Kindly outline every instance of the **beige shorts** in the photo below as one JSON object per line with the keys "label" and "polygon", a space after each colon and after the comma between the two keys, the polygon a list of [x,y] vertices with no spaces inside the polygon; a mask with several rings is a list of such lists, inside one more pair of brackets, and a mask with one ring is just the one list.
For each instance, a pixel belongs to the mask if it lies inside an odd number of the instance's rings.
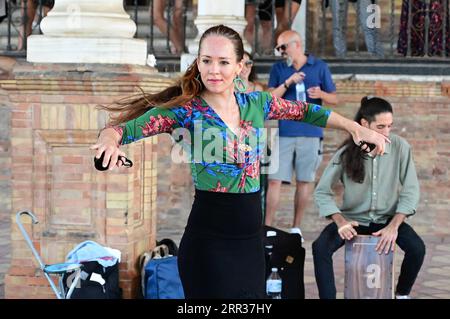
{"label": "beige shorts", "polygon": [[[314,182],[315,178],[316,172],[323,158],[322,153],[323,151],[322,138],[316,137],[279,137],[278,149],[279,155],[279,166],[277,171],[268,176],[269,180],[280,180],[286,182],[292,182],[292,175],[295,169],[296,180],[302,182]],[[271,155],[276,156],[276,154]]]}

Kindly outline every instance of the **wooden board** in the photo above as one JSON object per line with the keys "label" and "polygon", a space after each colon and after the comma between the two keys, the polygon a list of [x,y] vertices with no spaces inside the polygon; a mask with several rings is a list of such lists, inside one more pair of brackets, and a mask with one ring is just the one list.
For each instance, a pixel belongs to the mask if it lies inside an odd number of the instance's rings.
{"label": "wooden board", "polygon": [[393,299],[394,269],[394,254],[391,250],[388,254],[378,254],[375,250],[379,237],[363,235],[359,235],[350,241],[346,241],[345,246],[345,280],[344,299]]}

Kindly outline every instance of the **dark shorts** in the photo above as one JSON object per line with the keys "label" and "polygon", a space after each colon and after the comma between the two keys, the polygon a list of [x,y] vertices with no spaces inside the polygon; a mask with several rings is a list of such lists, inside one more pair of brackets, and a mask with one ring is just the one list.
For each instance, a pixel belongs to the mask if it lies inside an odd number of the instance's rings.
{"label": "dark shorts", "polygon": [[[266,0],[258,6],[258,11],[259,19],[264,21],[268,21],[272,19],[272,4],[273,0]],[[275,0],[275,8],[285,7],[284,6],[286,0]],[[301,0],[292,0],[292,1],[297,3],[301,6]]]}
{"label": "dark shorts", "polygon": [[54,0],[33,0],[35,6],[39,5],[40,3],[43,7],[44,6],[48,7],[53,8],[54,4]]}

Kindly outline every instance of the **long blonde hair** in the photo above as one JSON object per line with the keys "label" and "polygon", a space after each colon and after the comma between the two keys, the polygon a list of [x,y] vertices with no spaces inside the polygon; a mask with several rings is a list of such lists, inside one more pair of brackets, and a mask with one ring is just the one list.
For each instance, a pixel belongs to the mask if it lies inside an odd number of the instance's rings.
{"label": "long blonde hair", "polygon": [[[158,93],[154,94],[145,93],[141,88],[141,93],[126,97],[117,101],[109,105],[100,105],[99,107],[109,112],[117,113],[111,116],[110,125],[116,125],[134,119],[156,106],[168,108],[185,104],[200,94],[205,88],[201,78],[197,63],[197,58],[189,67],[181,78],[177,81],[175,85],[169,87]],[[243,59],[244,51],[242,40],[240,36],[235,30],[223,25],[217,25],[205,31],[199,41],[199,53],[203,42],[208,36],[217,35],[225,37],[233,43],[238,62]]]}

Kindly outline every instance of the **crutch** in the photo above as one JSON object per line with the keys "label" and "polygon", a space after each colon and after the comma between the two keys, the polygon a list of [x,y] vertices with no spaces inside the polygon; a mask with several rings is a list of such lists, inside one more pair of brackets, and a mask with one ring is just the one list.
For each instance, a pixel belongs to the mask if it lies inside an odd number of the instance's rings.
{"label": "crutch", "polygon": [[[40,268],[49,282],[52,289],[56,295],[58,299],[69,299],[73,292],[80,278],[82,265],[75,263],[62,263],[47,265],[43,263],[33,244],[23,226],[21,222],[21,215],[28,215],[32,220],[33,224],[37,224],[38,222],[37,218],[32,212],[28,211],[19,211],[16,215],[16,222],[25,239],[33,254],[39,264]],[[63,278],[66,273],[75,272],[75,276],[66,295],[63,283]],[[50,275],[59,275],[59,290],[56,286],[53,281],[50,277]]]}

